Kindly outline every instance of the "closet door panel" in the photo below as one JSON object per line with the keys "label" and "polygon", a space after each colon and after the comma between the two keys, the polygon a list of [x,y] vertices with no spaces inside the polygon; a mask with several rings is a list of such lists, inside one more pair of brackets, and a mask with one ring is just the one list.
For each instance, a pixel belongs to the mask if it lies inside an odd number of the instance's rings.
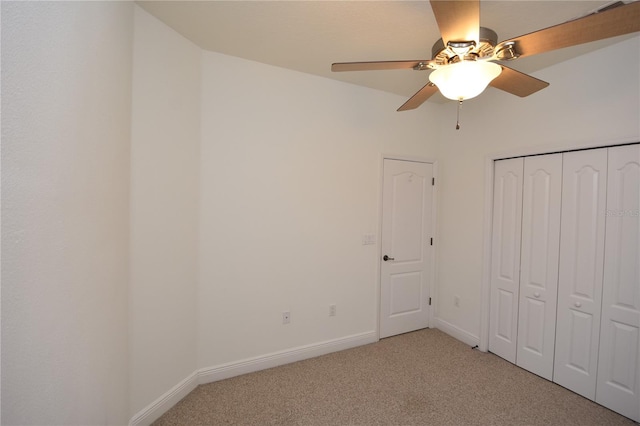
{"label": "closet door panel", "polygon": [[639,272],[640,254],[639,243],[640,227],[640,145],[609,148],[608,161],[608,172],[604,274],[600,347],[596,394],[596,401],[636,421],[640,421],[640,356],[639,352],[640,306],[640,276]]}
{"label": "closet door panel", "polygon": [[562,171],[562,154],[553,154],[525,158],[524,164],[521,263],[517,349],[517,365],[518,365],[551,381],[553,374],[556,316],[560,227]]}
{"label": "closet door panel", "polygon": [[556,342],[553,381],[590,399],[595,399],[596,378],[598,358],[604,253],[607,162],[607,149],[563,153],[563,176],[560,253]]}
{"label": "closet door panel", "polygon": [[516,347],[518,312],[519,277],[520,269],[520,253],[522,213],[522,179],[524,159],[516,159],[502,160],[494,162],[494,187],[491,289],[490,329],[489,350],[514,364],[516,360]]}

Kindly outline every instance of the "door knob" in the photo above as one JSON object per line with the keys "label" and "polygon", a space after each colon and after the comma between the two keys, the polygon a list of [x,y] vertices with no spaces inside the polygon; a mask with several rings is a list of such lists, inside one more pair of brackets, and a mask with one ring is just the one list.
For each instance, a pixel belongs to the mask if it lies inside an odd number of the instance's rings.
{"label": "door knob", "polygon": [[384,255],[383,258],[384,261],[392,260],[396,260],[395,259],[388,256],[389,255]]}
{"label": "door knob", "polygon": [[582,306],[581,302],[577,301],[574,303],[575,306],[579,308],[580,307]]}
{"label": "door knob", "polygon": [[534,295],[535,298],[539,298],[540,297],[540,293],[539,292],[535,292]]}

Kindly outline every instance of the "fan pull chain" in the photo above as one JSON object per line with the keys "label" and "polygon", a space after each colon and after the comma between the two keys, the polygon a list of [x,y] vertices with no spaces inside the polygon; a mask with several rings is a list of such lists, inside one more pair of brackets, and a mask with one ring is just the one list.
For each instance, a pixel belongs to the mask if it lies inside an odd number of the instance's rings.
{"label": "fan pull chain", "polygon": [[456,130],[459,130],[460,128],[460,123],[459,125],[460,117],[460,112],[462,107],[463,99],[459,99],[458,107],[457,111],[457,115]]}

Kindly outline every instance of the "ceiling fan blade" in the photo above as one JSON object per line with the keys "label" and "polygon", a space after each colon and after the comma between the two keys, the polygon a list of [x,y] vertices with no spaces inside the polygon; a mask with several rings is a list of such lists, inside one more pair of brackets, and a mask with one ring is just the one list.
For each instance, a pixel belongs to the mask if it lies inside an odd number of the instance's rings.
{"label": "ceiling fan blade", "polygon": [[640,31],[640,2],[636,1],[607,10],[521,36],[504,41],[497,46],[496,51],[507,43],[515,43],[515,50],[520,57],[529,56],[549,51],[622,35]]}
{"label": "ceiling fan blade", "polygon": [[490,86],[521,97],[526,97],[550,85],[546,82],[508,67],[501,65],[503,69],[501,73],[498,77],[491,81]]}
{"label": "ceiling fan blade", "polygon": [[400,107],[397,111],[403,111],[415,109],[421,105],[431,96],[439,90],[433,83],[429,82],[421,89],[416,93]]}
{"label": "ceiling fan blade", "polygon": [[480,12],[480,5],[479,0],[431,0],[430,3],[443,39],[445,47],[449,41],[472,41],[479,42]]}
{"label": "ceiling fan blade", "polygon": [[358,62],[336,63],[332,64],[331,69],[333,72],[352,71],[385,70],[404,69],[413,69],[417,67],[421,69],[426,68],[426,64],[432,61],[429,60],[412,60],[408,61],[385,61],[363,62]]}

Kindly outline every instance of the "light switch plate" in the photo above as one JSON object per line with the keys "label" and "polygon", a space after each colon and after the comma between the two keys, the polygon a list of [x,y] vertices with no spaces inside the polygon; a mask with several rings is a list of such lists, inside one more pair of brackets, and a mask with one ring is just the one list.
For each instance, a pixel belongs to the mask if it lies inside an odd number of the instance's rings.
{"label": "light switch plate", "polygon": [[362,240],[362,244],[365,245],[372,245],[376,243],[376,235],[374,234],[364,234]]}

